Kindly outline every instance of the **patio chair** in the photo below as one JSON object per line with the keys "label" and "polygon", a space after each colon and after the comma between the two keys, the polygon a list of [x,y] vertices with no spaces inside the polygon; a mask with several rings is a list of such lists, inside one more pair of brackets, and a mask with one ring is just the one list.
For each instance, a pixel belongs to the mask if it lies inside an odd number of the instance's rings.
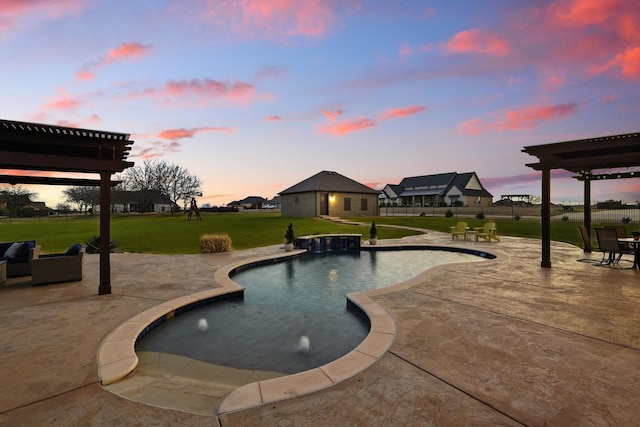
{"label": "patio chair", "polygon": [[618,263],[622,255],[618,241],[616,230],[613,228],[595,228],[599,249],[604,253],[600,264],[613,265]]}
{"label": "patio chair", "polygon": [[31,285],[36,286],[46,284],[63,282],[78,281],[82,280],[83,276],[83,258],[85,251],[84,247],[80,244],[76,244],[69,248],[69,250],[65,253],[41,255],[32,261],[32,278]]}
{"label": "patio chair", "polygon": [[494,222],[486,222],[483,227],[475,227],[474,229],[476,240],[477,242],[481,237],[487,241],[491,243],[492,239],[496,241],[501,241],[497,235],[497,230],[496,226]]}
{"label": "patio chair", "polygon": [[590,233],[589,233],[584,225],[579,225],[578,227],[580,231],[581,237],[583,241],[583,248],[584,252],[591,252],[592,248],[591,238]]}
{"label": "patio chair", "polygon": [[457,222],[456,226],[452,226],[450,227],[450,231],[452,236],[452,240],[457,239],[462,235],[465,241],[467,239],[468,227],[466,222],[462,221],[461,222]]}
{"label": "patio chair", "polygon": [[[620,250],[620,257],[625,254],[629,254],[631,255],[635,254],[635,249],[631,247],[630,243],[622,242],[623,243],[618,242]],[[616,229],[617,238],[625,238],[629,237],[626,228],[623,224],[619,226],[604,226],[604,228]]]}

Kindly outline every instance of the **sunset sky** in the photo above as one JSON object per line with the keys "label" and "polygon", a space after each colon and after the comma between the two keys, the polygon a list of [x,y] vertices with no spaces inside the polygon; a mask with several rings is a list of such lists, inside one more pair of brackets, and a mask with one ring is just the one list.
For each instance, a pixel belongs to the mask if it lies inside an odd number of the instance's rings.
{"label": "sunset sky", "polygon": [[[0,0],[0,118],[129,133],[135,142],[130,160],[161,159],[184,167],[204,181],[202,204],[222,205],[249,196],[274,197],[277,193],[321,171],[332,170],[378,190],[405,177],[452,172],[475,172],[497,201],[503,193],[541,195],[540,174],[524,165],[538,160],[520,151],[525,146],[640,131],[640,2],[624,0],[462,0],[458,1],[308,0]],[[593,200],[640,200],[639,179],[592,183]],[[552,199],[557,202],[582,200],[582,185],[567,172],[552,173]],[[52,208],[63,199],[61,187],[31,187]]]}

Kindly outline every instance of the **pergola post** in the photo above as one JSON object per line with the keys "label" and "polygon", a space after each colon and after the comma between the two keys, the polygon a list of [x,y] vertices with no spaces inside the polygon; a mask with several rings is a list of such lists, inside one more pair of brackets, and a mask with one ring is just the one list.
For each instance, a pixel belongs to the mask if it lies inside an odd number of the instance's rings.
{"label": "pergola post", "polygon": [[[587,174],[583,182],[584,188],[584,195],[583,193],[584,201],[584,213],[583,224],[586,229],[588,236],[591,236],[591,190],[590,186],[591,182],[590,178],[590,174]],[[590,241],[585,242],[584,253],[588,253],[592,252],[592,247]]]}
{"label": "pergola post", "polygon": [[100,240],[99,244],[100,248],[100,272],[99,295],[111,294],[110,275],[110,205],[111,185],[110,178],[111,174],[108,172],[100,172]]}
{"label": "pergola post", "polygon": [[550,215],[550,179],[551,173],[550,169],[542,169],[542,209],[541,214],[542,236],[542,256],[541,267],[551,268],[550,251],[551,234],[550,223],[551,220]]}

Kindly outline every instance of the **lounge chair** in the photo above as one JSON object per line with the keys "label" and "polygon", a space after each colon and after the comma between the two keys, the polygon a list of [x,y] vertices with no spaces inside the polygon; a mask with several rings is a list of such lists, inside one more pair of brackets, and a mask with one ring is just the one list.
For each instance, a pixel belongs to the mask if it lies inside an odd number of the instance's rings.
{"label": "lounge chair", "polygon": [[599,249],[604,253],[600,264],[612,265],[617,264],[621,258],[622,254],[618,240],[617,231],[613,228],[595,228]]}
{"label": "lounge chair", "polygon": [[452,236],[452,240],[457,239],[462,235],[465,241],[467,238],[468,228],[466,222],[459,222],[455,225],[457,226],[452,226],[450,227],[450,231]]}
{"label": "lounge chair", "polygon": [[32,279],[31,284],[34,286],[52,283],[75,281],[80,281],[83,277],[83,257],[86,249],[79,244],[75,244],[65,253],[41,255],[32,261]]}
{"label": "lounge chair", "polygon": [[483,227],[475,227],[474,229],[476,240],[477,242],[481,237],[487,241],[491,243],[492,239],[496,241],[501,241],[497,235],[497,230],[496,226],[494,222],[486,222]]}

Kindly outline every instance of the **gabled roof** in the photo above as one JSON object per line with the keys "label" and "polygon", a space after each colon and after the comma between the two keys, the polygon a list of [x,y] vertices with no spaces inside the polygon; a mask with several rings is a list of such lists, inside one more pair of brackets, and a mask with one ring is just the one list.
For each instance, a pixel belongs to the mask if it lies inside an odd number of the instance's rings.
{"label": "gabled roof", "polygon": [[387,184],[381,191],[381,196],[385,195],[391,198],[395,198],[397,197],[401,194],[403,190],[402,186],[394,184]]}
{"label": "gabled roof", "polygon": [[249,196],[235,203],[242,204],[257,204],[266,202],[266,199],[259,196]]}
{"label": "gabled roof", "polygon": [[[475,197],[479,196],[486,197],[493,197],[482,185],[475,172],[471,172],[467,173],[456,174],[451,186],[455,186],[462,191],[465,196],[471,196]],[[470,181],[475,178],[475,183],[479,184],[479,188],[470,188],[469,185]]]}
{"label": "gabled roof", "polygon": [[432,189],[439,187],[444,189],[449,186],[456,175],[455,171],[449,173],[444,173],[440,174],[411,177],[404,178],[399,184],[405,191],[409,190]]}
{"label": "gabled roof", "polygon": [[280,192],[280,195],[297,193],[314,192],[330,192],[353,193],[379,194],[379,191],[359,183],[336,172],[328,171],[322,171],[317,174],[299,183]]}

